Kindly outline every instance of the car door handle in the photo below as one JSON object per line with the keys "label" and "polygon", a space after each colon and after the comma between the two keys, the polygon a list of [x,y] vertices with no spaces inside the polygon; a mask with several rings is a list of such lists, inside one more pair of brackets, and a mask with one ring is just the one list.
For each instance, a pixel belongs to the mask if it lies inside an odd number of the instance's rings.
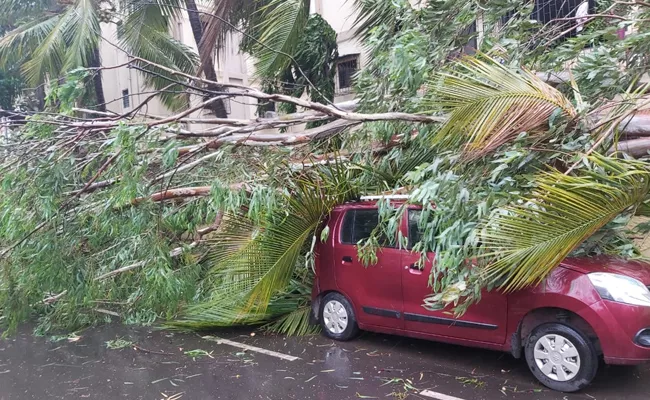
{"label": "car door handle", "polygon": [[422,271],[416,263],[413,263],[413,264],[406,266],[405,269],[408,269],[411,274],[419,275],[422,274]]}
{"label": "car door handle", "polygon": [[342,259],[343,262],[346,263],[352,263],[353,261],[352,257],[350,256],[343,256]]}

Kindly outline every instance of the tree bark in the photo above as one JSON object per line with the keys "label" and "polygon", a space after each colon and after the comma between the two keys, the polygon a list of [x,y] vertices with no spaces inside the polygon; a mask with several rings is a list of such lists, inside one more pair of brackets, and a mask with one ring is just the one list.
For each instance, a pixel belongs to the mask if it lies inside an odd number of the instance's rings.
{"label": "tree bark", "polygon": [[90,63],[90,68],[97,68],[94,72],[93,80],[96,102],[95,108],[99,111],[106,112],[106,102],[104,94],[102,79],[102,71],[98,68],[101,67],[101,62],[99,50],[98,46],[93,49],[92,56]]}
{"label": "tree bark", "polygon": [[[200,45],[203,34],[203,27],[195,0],[186,0],[186,6],[191,27],[196,44],[198,49]],[[212,55],[210,54],[200,58],[206,60],[203,70],[207,79],[214,82],[218,82]],[[210,104],[207,108],[214,112],[215,115],[219,118],[227,118],[228,116],[223,99]],[[207,89],[215,91],[223,91],[224,89],[220,85],[209,84]],[[208,49],[205,51],[213,51],[213,49]]]}

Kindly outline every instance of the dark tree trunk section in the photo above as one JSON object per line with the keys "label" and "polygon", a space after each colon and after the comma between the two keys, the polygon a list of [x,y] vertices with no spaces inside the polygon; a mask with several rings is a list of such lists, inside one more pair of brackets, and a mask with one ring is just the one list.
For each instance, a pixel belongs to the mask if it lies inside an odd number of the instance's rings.
{"label": "dark tree trunk section", "polygon": [[[102,79],[102,75],[101,70],[96,70],[93,77],[93,82],[95,93],[96,104],[95,108],[100,111],[105,112],[106,110],[106,102],[104,94]],[[101,66],[101,62],[99,50],[99,47],[96,47],[92,53],[92,58],[90,61],[90,67],[97,68]]]}
{"label": "dark tree trunk section", "polygon": [[[194,38],[198,48],[203,35],[203,27],[195,0],[186,0],[186,6],[190,23]],[[207,79],[212,81],[217,82],[217,77],[212,56],[205,57],[206,61],[204,68],[204,72]],[[226,118],[228,117],[226,109],[223,101],[218,101],[209,105],[208,108],[219,118]],[[207,89],[215,91],[223,91],[222,87],[218,85],[209,85]]]}
{"label": "dark tree trunk section", "polygon": [[34,94],[36,98],[37,102],[37,107],[39,111],[43,111],[45,107],[45,99],[46,95],[44,83],[40,85],[38,85],[34,91]]}

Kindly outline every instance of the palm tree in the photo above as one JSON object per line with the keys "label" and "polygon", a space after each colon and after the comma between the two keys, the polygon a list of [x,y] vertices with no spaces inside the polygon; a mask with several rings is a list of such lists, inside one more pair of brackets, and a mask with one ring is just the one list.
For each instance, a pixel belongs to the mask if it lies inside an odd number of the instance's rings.
{"label": "palm tree", "polygon": [[[216,82],[217,78],[214,68],[213,54],[215,49],[219,50],[223,48],[228,34],[243,33],[243,40],[246,48],[255,58],[256,76],[272,79],[280,72],[287,68],[299,42],[301,33],[307,24],[310,4],[309,0],[205,0],[206,11],[200,11],[195,0],[185,0],[193,35],[197,44],[201,61],[198,73],[204,73],[207,79]],[[219,116],[225,117],[225,110],[221,101],[213,104],[215,113]],[[219,91],[220,87],[211,87],[212,90]]]}
{"label": "palm tree", "polygon": [[[204,72],[208,80],[217,81],[212,53],[223,46],[227,32],[243,31],[254,42],[250,47],[257,59],[257,68],[259,76],[268,76],[285,67],[290,61],[289,55],[297,44],[309,13],[309,0],[206,0],[208,12],[200,11],[194,0],[120,0],[118,10],[113,10],[110,22],[121,24],[119,44],[130,54],[188,74]],[[59,77],[78,67],[97,67],[101,64],[97,50],[102,37],[100,22],[106,21],[102,0],[34,0],[30,2],[15,0],[0,0],[0,5],[5,13],[4,19],[18,22],[16,28],[6,33],[0,40],[0,65],[18,57],[22,62],[22,70],[29,84],[36,86],[51,77]],[[188,47],[172,38],[169,33],[171,20],[181,18],[182,10],[187,10],[195,39],[201,54],[200,58]],[[162,100],[170,108],[180,108],[186,105],[186,97],[173,94],[183,91],[179,85],[161,93]],[[165,70],[153,69],[154,74],[145,74],[146,83],[156,89],[168,87],[171,77]],[[94,79],[97,104],[101,108],[104,102],[101,81],[101,72],[97,69]],[[226,117],[222,102],[217,102],[215,112],[222,117]]]}
{"label": "palm tree", "polygon": [[[74,0],[68,1],[36,0],[28,3],[15,0],[1,0],[0,5],[9,18],[20,22],[17,27],[4,35],[0,41],[0,63],[6,63],[13,59],[19,59],[22,64],[22,70],[29,84],[36,86],[44,82],[49,78],[64,76],[67,72],[80,67],[98,67],[101,63],[98,51],[102,33],[100,24],[102,16],[101,1],[95,0]],[[169,20],[178,10],[155,2],[139,0],[129,0],[121,4],[121,10],[128,11],[123,17],[124,36],[120,39],[120,43],[130,54],[188,73],[194,72],[197,64],[197,58],[190,48],[173,39],[169,34]],[[148,74],[147,82],[158,90],[170,84],[165,78],[165,71],[155,71],[162,76],[154,77]],[[101,108],[104,102],[100,71],[95,71],[94,84],[97,105]],[[163,94],[163,99],[169,107],[178,107],[181,103],[178,97]]]}

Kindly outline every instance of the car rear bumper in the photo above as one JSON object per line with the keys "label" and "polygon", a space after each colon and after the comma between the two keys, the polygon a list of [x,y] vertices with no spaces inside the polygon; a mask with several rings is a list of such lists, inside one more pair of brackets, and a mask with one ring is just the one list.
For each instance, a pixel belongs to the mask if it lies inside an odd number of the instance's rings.
{"label": "car rear bumper", "polygon": [[608,364],[633,365],[650,362],[650,307],[634,306],[606,300],[602,300],[590,306],[596,320],[592,325],[598,336],[605,361]]}

